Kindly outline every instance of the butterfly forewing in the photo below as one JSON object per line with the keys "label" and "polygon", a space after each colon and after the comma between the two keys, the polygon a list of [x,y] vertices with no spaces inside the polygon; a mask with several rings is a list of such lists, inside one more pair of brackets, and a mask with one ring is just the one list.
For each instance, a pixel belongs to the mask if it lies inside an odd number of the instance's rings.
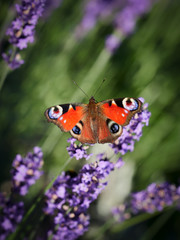
{"label": "butterfly forewing", "polygon": [[45,111],[45,115],[48,121],[51,122],[52,122],[62,129],[61,130],[66,132],[71,130],[82,118],[85,113],[85,110],[84,110],[87,105],[88,104],[61,104],[63,105],[59,105],[53,106],[49,108]]}

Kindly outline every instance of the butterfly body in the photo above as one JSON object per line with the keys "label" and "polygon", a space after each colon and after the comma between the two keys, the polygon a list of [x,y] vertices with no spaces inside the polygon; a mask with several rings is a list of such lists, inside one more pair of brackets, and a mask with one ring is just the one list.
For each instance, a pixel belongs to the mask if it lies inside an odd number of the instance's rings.
{"label": "butterfly body", "polygon": [[141,107],[142,103],[139,99],[129,98],[123,98],[106,100],[101,102],[97,103],[93,97],[91,97],[88,104],[67,104],[57,105],[49,108],[45,111],[45,115],[48,121],[52,122],[58,126],[61,130],[65,132],[69,131],[73,137],[83,143],[113,143],[122,133],[122,126],[127,125],[134,114],[141,111]]}

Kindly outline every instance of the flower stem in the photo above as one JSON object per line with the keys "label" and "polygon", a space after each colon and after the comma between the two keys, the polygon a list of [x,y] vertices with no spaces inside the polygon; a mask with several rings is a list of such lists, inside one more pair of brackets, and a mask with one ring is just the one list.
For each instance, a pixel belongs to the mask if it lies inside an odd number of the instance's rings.
{"label": "flower stem", "polygon": [[7,75],[8,74],[10,70],[6,63],[2,61],[0,65],[1,66],[0,69],[1,69],[0,76],[0,92],[2,88]]}

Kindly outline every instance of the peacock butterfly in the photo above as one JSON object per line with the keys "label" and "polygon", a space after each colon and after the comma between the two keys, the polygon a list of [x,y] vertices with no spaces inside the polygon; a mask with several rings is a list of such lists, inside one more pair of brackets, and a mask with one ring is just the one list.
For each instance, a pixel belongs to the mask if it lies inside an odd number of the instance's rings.
{"label": "peacock butterfly", "polygon": [[102,101],[96,104],[94,97],[90,97],[89,104],[65,104],[53,106],[49,108],[45,111],[45,115],[48,121],[52,122],[58,126],[62,131],[67,132],[69,131],[71,135],[82,143],[113,143],[122,133],[122,126],[128,125],[130,120],[136,113],[141,111],[142,102],[136,98],[123,98],[113,99]]}

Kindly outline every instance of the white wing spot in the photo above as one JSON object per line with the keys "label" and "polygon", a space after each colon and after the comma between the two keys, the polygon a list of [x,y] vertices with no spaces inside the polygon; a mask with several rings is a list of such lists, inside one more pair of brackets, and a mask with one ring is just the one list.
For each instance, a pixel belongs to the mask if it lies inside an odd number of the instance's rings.
{"label": "white wing spot", "polygon": [[126,110],[123,111],[126,113],[128,113],[128,111]]}
{"label": "white wing spot", "polygon": [[60,120],[64,119],[62,118],[64,117],[60,117]]}
{"label": "white wing spot", "polygon": [[64,120],[64,123],[66,123],[66,120]]}
{"label": "white wing spot", "polygon": [[73,109],[72,105],[70,103],[69,108],[68,110]]}
{"label": "white wing spot", "polygon": [[117,106],[117,105],[113,99],[112,101],[112,105]]}
{"label": "white wing spot", "polygon": [[123,115],[122,113],[122,117],[125,117],[124,113]]}

